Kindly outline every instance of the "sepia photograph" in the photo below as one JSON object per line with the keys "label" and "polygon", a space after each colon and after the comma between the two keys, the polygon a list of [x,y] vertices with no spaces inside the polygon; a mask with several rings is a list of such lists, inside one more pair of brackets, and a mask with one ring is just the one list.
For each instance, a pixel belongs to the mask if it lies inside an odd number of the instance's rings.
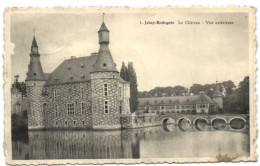
{"label": "sepia photograph", "polygon": [[86,8],[8,8],[5,12],[5,128],[5,151],[7,164],[97,164],[112,163],[209,162],[224,162],[255,161],[257,157],[256,151],[256,131],[255,54],[256,44],[254,31],[255,25],[255,7],[228,7],[218,8],[202,7],[180,8],[175,7],[153,8],[112,8],[84,7]]}

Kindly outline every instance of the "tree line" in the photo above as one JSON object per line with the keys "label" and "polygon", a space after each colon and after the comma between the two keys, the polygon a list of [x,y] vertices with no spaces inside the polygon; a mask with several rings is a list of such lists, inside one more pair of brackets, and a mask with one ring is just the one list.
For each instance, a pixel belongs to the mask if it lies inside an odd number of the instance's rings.
{"label": "tree line", "polygon": [[[223,97],[223,110],[221,110],[221,112],[226,113],[237,113],[248,114],[249,112],[249,76],[247,76],[239,83],[238,87],[236,87],[233,81],[229,80],[230,81],[225,81],[221,83],[218,83],[219,89]],[[199,95],[202,91],[208,96],[212,98],[213,98],[215,90],[217,85],[216,83],[203,85],[194,83],[189,89],[181,85],[164,87],[156,87],[153,89],[149,91],[143,91],[138,93],[138,97],[140,98],[149,97],[177,96],[194,95]]]}
{"label": "tree line", "polygon": [[[153,89],[149,91],[145,91],[141,92],[138,93],[138,97],[142,98],[146,97],[150,97],[175,96],[196,95],[197,95],[201,93],[202,91],[207,95],[210,97],[213,97],[214,91],[215,91],[216,83],[210,84],[200,85],[202,84],[198,84],[194,83],[190,88],[190,89],[180,85],[175,86],[161,87],[156,87]],[[218,83],[220,88],[220,92],[224,95],[222,96],[228,95],[233,93],[236,87],[233,81],[229,80],[221,83]]]}

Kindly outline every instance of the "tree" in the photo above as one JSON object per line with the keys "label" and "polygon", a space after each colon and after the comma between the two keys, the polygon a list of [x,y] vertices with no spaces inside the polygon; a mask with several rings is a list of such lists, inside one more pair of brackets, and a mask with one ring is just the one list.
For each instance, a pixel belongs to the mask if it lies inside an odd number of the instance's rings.
{"label": "tree", "polygon": [[137,110],[138,104],[138,98],[137,79],[135,70],[133,66],[133,63],[131,62],[129,62],[128,65],[127,75],[129,79],[130,85],[130,110],[131,112],[135,112]]}
{"label": "tree", "polygon": [[229,80],[230,81],[226,81],[221,84],[225,87],[226,93],[226,95],[230,95],[235,91],[232,89],[236,88],[235,83],[234,85],[233,81]]}
{"label": "tree", "polygon": [[174,92],[176,96],[181,96],[187,92],[186,88],[182,86],[178,85],[174,87],[173,88],[173,92]]}
{"label": "tree", "polygon": [[224,101],[223,103],[224,107],[224,111],[227,113],[239,113],[248,114],[249,112],[249,78],[248,76],[244,78],[244,80],[239,83],[238,89],[236,89],[233,93],[229,94],[228,95],[224,97]]}
{"label": "tree", "polygon": [[[23,96],[26,96],[26,86],[25,82],[17,82],[16,85],[17,89],[21,92]],[[13,83],[12,86],[12,88],[14,88],[14,84],[16,83]]]}
{"label": "tree", "polygon": [[239,83],[238,94],[239,94],[239,98],[242,104],[242,106],[245,112],[248,113],[250,112],[248,112],[249,110],[249,76],[248,76],[244,78],[244,80]]}
{"label": "tree", "polygon": [[124,62],[122,62],[122,64],[120,72],[120,77],[126,81],[129,81],[128,71],[127,67],[126,67]]}
{"label": "tree", "polygon": [[201,94],[199,93],[202,91],[204,91],[204,87],[202,85],[198,84],[193,84],[190,88],[190,92],[194,94],[195,95]]}

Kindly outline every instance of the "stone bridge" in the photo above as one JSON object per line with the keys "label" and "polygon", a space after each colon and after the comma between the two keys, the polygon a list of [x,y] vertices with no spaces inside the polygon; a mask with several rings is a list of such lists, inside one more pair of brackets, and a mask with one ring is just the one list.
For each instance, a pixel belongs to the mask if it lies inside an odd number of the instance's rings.
{"label": "stone bridge", "polygon": [[198,114],[194,115],[190,114],[180,114],[174,113],[176,114],[170,114],[170,113],[168,114],[160,115],[159,117],[162,125],[163,124],[170,123],[179,124],[181,120],[185,119],[189,121],[189,123],[193,125],[195,124],[197,120],[204,120],[206,121],[208,125],[212,125],[215,120],[221,120],[225,121],[226,124],[230,124],[232,120],[236,119],[240,119],[244,121],[246,123],[244,124],[249,124],[249,115],[247,114],[218,114],[214,115]]}

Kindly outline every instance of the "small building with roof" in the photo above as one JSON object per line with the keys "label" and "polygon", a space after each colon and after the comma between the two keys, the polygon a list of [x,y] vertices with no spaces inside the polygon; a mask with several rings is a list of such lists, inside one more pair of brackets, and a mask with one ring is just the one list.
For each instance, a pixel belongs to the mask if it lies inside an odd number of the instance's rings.
{"label": "small building with roof", "polygon": [[208,96],[203,92],[202,91],[200,95],[184,96],[180,96],[160,97],[138,98],[139,103],[138,110],[141,111],[152,113],[173,113],[194,114],[209,114],[214,110],[216,106],[216,102],[215,102]]}

